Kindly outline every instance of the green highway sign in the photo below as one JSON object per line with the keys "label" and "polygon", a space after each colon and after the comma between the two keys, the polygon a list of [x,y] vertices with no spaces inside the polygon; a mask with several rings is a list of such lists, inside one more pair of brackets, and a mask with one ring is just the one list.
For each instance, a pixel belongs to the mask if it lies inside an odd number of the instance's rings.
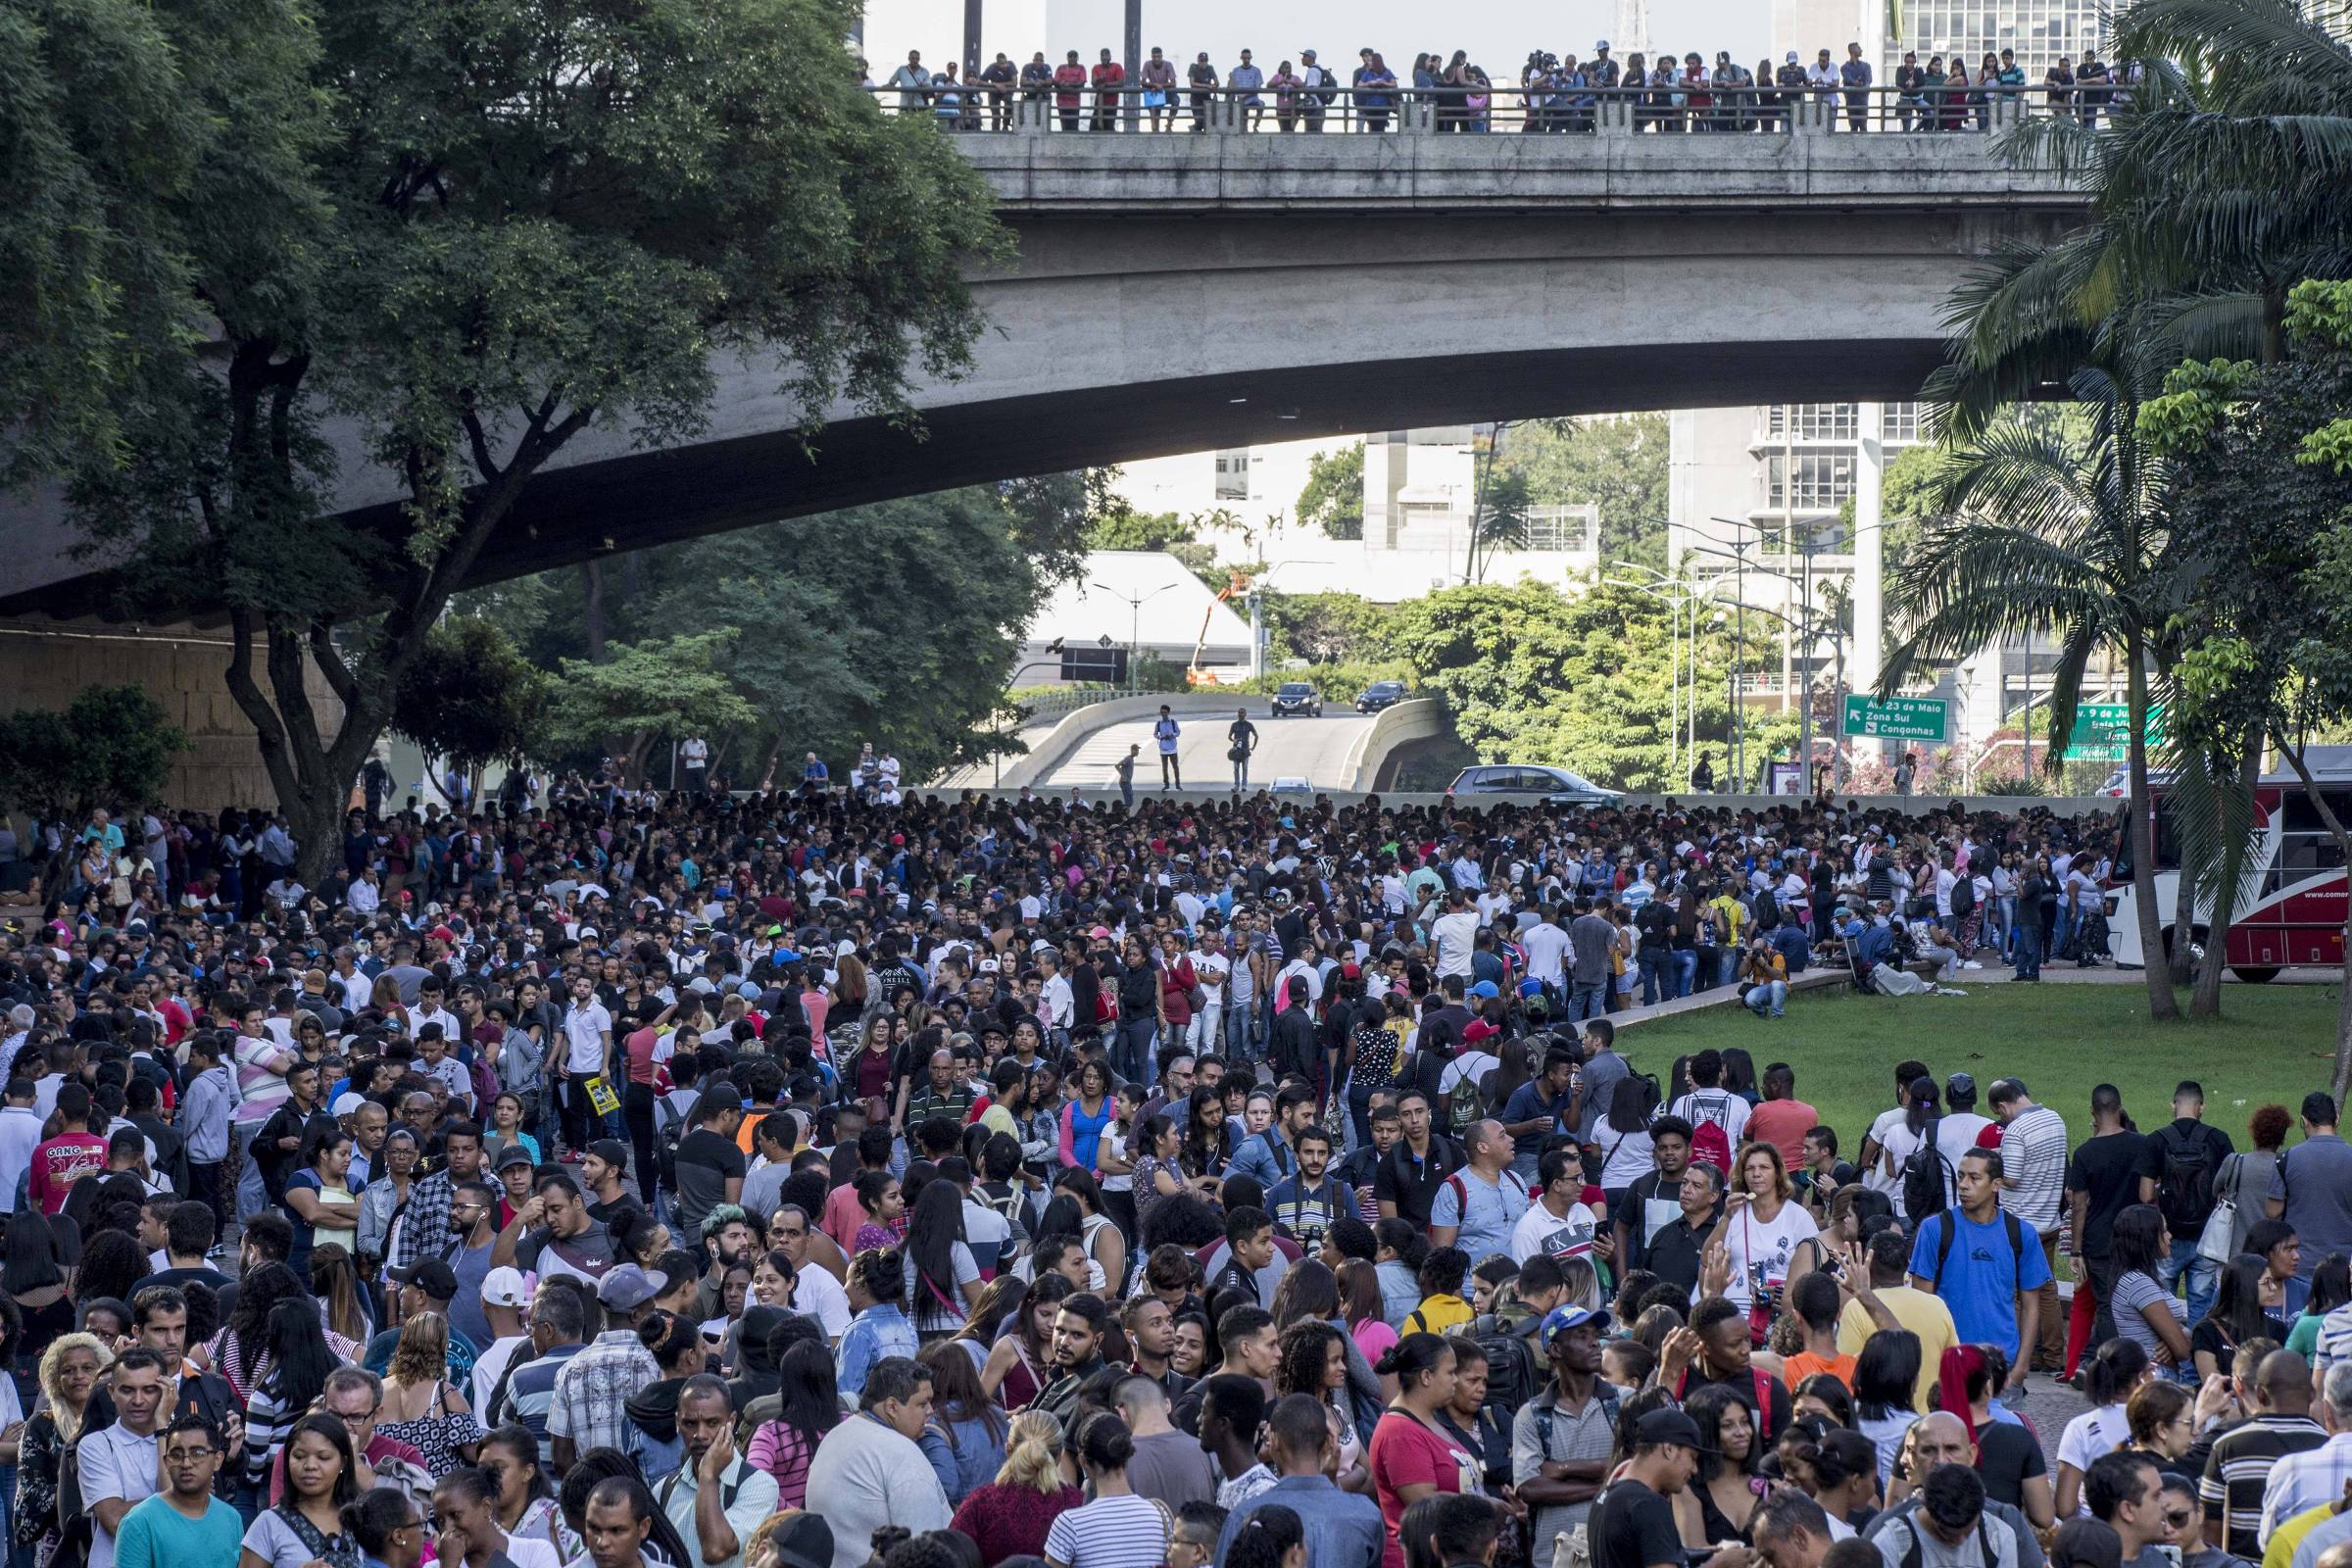
{"label": "green highway sign", "polygon": [[1943,744],[1949,740],[1949,705],[1945,700],[1931,698],[1892,698],[1882,702],[1859,694],[1848,694],[1843,701],[1842,733],[1847,736]]}
{"label": "green highway sign", "polygon": [[[2119,762],[2128,760],[2130,731],[2129,705],[2088,703],[2078,706],[2063,760]],[[2167,734],[2162,704],[2150,705],[2146,739],[2152,748],[2160,744]]]}

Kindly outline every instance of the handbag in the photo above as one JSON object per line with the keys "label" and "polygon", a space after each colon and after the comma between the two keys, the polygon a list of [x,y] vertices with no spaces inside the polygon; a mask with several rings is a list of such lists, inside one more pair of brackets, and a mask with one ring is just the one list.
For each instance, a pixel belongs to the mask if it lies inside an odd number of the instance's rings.
{"label": "handbag", "polygon": [[[2227,1265],[2232,1257],[2237,1212],[2236,1200],[2217,1193],[2217,1200],[2198,1237],[2195,1251],[2197,1257],[2219,1265]],[[2243,1153],[2233,1153],[2224,1161],[2216,1188],[2230,1185],[2230,1171],[2243,1159]]]}

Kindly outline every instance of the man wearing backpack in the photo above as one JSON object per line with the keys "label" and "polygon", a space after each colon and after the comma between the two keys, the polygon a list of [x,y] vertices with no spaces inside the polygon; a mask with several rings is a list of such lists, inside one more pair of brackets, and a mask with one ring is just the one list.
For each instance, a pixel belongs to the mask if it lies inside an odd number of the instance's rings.
{"label": "man wearing backpack", "polygon": [[2185,1079],[2177,1086],[2173,1100],[2174,1121],[2155,1130],[2143,1143],[2138,1200],[2158,1206],[2173,1239],[2169,1256],[2159,1264],[2159,1282],[2169,1293],[2185,1273],[2188,1322],[2199,1322],[2210,1309],[2217,1291],[2218,1265],[2197,1251],[2202,1232],[2217,1204],[2217,1183],[2223,1164],[2235,1152],[2229,1134],[2203,1123],[2204,1096],[2200,1083]]}
{"label": "man wearing backpack", "polygon": [[1670,1105],[1667,1113],[1689,1123],[1692,1129],[1692,1157],[1716,1165],[1719,1170],[1729,1173],[1732,1153],[1743,1141],[1751,1109],[1742,1096],[1721,1088],[1724,1064],[1721,1053],[1710,1048],[1694,1054],[1687,1065],[1692,1088]]}
{"label": "man wearing backpack", "polygon": [[1468,1162],[1440,1183],[1432,1203],[1428,1233],[1435,1248],[1458,1247],[1474,1263],[1494,1252],[1508,1252],[1512,1234],[1531,1203],[1526,1187],[1509,1169],[1514,1145],[1499,1123],[1490,1119],[1474,1122],[1466,1135]]}
{"label": "man wearing backpack", "polygon": [[1632,1395],[1601,1380],[1601,1336],[1611,1324],[1607,1311],[1563,1305],[1545,1315],[1538,1336],[1549,1363],[1551,1380],[1544,1392],[1518,1408],[1512,1420],[1512,1478],[1520,1499],[1534,1510],[1530,1540],[1546,1544],[1585,1523],[1592,1501],[1606,1479],[1619,1405]]}
{"label": "man wearing backpack", "polygon": [[1921,1220],[1908,1266],[1911,1286],[1942,1298],[1962,1343],[1997,1345],[2010,1362],[2009,1389],[2023,1388],[2030,1360],[2023,1351],[2038,1344],[2041,1287],[2052,1278],[2035,1234],[2000,1207],[2003,1157],[1994,1150],[1973,1150],[1959,1159],[1956,1176],[1958,1205]]}

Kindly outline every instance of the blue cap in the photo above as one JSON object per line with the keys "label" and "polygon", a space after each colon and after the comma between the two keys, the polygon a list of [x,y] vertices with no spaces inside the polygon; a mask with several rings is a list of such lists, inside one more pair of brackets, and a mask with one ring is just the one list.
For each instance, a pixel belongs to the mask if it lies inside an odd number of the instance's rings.
{"label": "blue cap", "polygon": [[1495,998],[1499,996],[1499,989],[1493,981],[1480,981],[1470,986],[1468,994],[1473,997],[1484,999]]}
{"label": "blue cap", "polygon": [[1552,1308],[1545,1316],[1539,1331],[1540,1342],[1547,1348],[1560,1334],[1589,1325],[1605,1334],[1611,1325],[1610,1315],[1605,1309],[1590,1308],[1579,1305],[1563,1305]]}

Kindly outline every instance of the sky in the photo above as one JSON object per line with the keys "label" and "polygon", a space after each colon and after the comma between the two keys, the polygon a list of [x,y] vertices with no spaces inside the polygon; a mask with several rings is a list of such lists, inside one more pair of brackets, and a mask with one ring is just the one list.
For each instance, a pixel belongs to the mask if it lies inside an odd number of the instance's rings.
{"label": "sky", "polygon": [[[1628,0],[1582,0],[1573,6],[1536,5],[1527,0],[1498,0],[1458,11],[1400,0],[1295,0],[1273,9],[1253,0],[1145,0],[1144,45],[1158,45],[1182,63],[1203,48],[1222,73],[1246,45],[1265,68],[1313,46],[1326,63],[1351,64],[1358,47],[1376,47],[1400,74],[1418,51],[1464,48],[1497,79],[1513,76],[1531,49],[1587,55],[1595,39],[1618,31]],[[1057,63],[1063,49],[1078,48],[1090,63],[1101,46],[1119,48],[1123,10],[1118,0],[983,0],[985,53],[1003,50],[1019,62],[1041,47]],[[1775,43],[1773,18],[1789,0],[1647,0],[1651,46],[1700,50],[1708,60],[1721,47],[1750,65]],[[868,0],[864,48],[877,81],[912,47],[933,67],[956,56],[961,37],[962,0]],[[1621,59],[1638,42],[1615,36],[1613,52]]]}

